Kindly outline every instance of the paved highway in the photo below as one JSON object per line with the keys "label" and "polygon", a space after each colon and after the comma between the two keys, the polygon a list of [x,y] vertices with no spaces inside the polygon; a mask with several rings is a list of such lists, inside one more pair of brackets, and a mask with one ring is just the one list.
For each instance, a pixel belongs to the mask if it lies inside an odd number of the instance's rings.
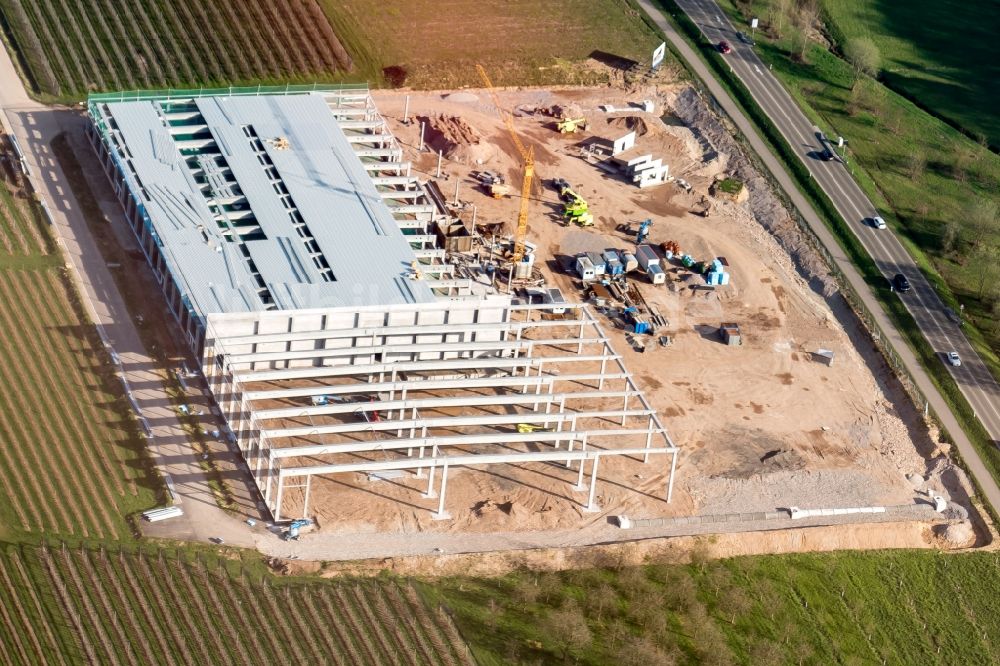
{"label": "paved highway", "polygon": [[[891,230],[876,230],[867,220],[878,212],[839,160],[823,161],[817,157],[824,148],[818,128],[813,125],[750,46],[740,40],[736,29],[713,0],[677,0],[678,4],[700,28],[710,43],[729,42],[733,52],[723,56],[726,60],[810,171],[887,278],[899,273],[906,275],[912,287],[911,291],[899,295],[943,364],[946,351],[958,351],[963,361],[962,366],[948,368],[994,442],[1000,442],[1000,387],[939,298]],[[954,437],[961,453],[992,504],[1000,509],[1000,491],[924,371],[887,320],[868,289],[809,205],[794,188],[789,177],[760,139],[755,129],[713,78],[708,70],[649,0],[638,1],[678,49],[741,129],[772,171],[873,311],[921,389]]]}

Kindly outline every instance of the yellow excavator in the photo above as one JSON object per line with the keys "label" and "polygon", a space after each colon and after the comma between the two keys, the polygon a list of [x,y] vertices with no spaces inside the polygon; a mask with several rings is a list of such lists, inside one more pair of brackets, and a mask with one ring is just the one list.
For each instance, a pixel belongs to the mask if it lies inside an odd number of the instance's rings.
{"label": "yellow excavator", "polygon": [[560,133],[568,133],[572,134],[581,129],[586,129],[587,122],[586,118],[569,118],[563,117],[557,122],[556,127]]}
{"label": "yellow excavator", "polygon": [[513,263],[521,262],[526,250],[525,242],[527,230],[527,217],[531,185],[534,173],[534,153],[533,146],[525,147],[515,129],[512,115],[504,109],[487,73],[481,65],[477,63],[476,68],[496,108],[501,116],[515,146],[523,161],[524,171],[521,193],[521,199],[517,225],[514,241],[514,250],[512,258]]}

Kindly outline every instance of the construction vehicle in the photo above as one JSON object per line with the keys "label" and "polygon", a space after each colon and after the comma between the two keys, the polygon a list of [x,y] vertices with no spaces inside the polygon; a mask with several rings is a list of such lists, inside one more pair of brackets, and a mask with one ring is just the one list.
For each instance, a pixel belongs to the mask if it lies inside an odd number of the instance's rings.
{"label": "construction vehicle", "polygon": [[568,223],[572,223],[582,227],[593,226],[594,223],[592,214],[585,209],[581,211],[567,211],[564,216]]}
{"label": "construction vehicle", "polygon": [[303,518],[291,522],[288,528],[284,533],[284,539],[287,541],[298,541],[300,537],[300,532],[303,527],[307,527],[312,525],[312,521],[308,519]]}
{"label": "construction vehicle", "polygon": [[487,193],[494,199],[499,199],[510,195],[510,187],[506,184],[502,175],[497,174],[487,171],[474,173],[474,176],[479,182]]}
{"label": "construction vehicle", "polygon": [[571,188],[569,182],[561,178],[557,178],[552,181],[553,186],[559,194],[560,199],[563,203],[563,217],[568,223],[571,222],[581,226],[593,226],[593,216],[589,211],[589,204]]}
{"label": "construction vehicle", "polygon": [[563,117],[557,122],[556,127],[560,133],[576,133],[577,130],[586,128],[587,123],[586,118],[569,118]]}
{"label": "construction vehicle", "polygon": [[522,423],[517,423],[517,432],[520,433],[548,432],[552,432],[552,429],[540,426],[534,424]]}
{"label": "construction vehicle", "polygon": [[646,240],[648,236],[653,223],[652,219],[645,219],[641,224],[637,233],[636,238],[636,244],[642,244]]}
{"label": "construction vehicle", "polygon": [[513,121],[513,116],[507,111],[503,107],[488,75],[481,65],[477,63],[476,68],[498,112],[501,116],[515,146],[523,161],[524,171],[521,193],[521,200],[514,242],[514,249],[511,261],[516,264],[522,260],[525,254],[525,241],[527,230],[527,221],[530,192],[534,173],[534,146],[525,147],[516,131]]}

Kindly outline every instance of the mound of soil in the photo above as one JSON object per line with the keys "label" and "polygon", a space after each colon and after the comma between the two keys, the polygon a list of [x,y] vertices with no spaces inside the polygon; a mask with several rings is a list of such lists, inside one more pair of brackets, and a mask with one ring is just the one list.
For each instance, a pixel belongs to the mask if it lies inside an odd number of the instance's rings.
{"label": "mound of soil", "polygon": [[607,122],[610,127],[618,128],[627,131],[635,131],[638,138],[650,132],[650,129],[643,118],[635,116],[616,116],[607,119]]}
{"label": "mound of soil", "polygon": [[446,159],[465,164],[484,164],[496,154],[494,146],[482,143],[478,132],[460,117],[439,115],[434,117],[418,116],[417,120],[425,125],[424,142],[433,153],[441,152]]}

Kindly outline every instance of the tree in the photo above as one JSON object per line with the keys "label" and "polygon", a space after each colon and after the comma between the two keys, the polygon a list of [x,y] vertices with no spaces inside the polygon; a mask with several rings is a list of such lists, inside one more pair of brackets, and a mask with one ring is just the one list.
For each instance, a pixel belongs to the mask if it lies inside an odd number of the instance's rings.
{"label": "tree", "polygon": [[799,44],[799,49],[797,55],[799,60],[804,62],[809,42],[809,34],[817,20],[819,15],[818,7],[815,0],[799,0],[797,10],[794,15],[794,19],[796,26],[800,31]]}
{"label": "tree", "polygon": [[945,226],[941,242],[942,251],[946,253],[956,252],[960,238],[960,226],[957,220],[949,219]]}
{"label": "tree", "polygon": [[544,629],[561,652],[565,660],[572,654],[581,651],[590,645],[592,641],[592,636],[585,617],[574,601],[569,600],[561,608],[550,611],[543,622]]}
{"label": "tree", "polygon": [[881,55],[873,40],[867,37],[856,37],[848,40],[844,46],[844,55],[854,68],[856,82],[863,75],[877,77],[881,62]]}
{"label": "tree", "polygon": [[596,622],[601,623],[605,612],[613,616],[619,603],[618,595],[612,587],[606,583],[602,583],[588,594],[586,600],[587,610],[593,615]]}
{"label": "tree", "polygon": [[621,666],[674,666],[678,661],[676,651],[667,652],[646,637],[631,637],[622,643],[621,647],[617,652],[617,663]]}
{"label": "tree", "polygon": [[526,577],[522,577],[517,582],[513,590],[512,596],[522,605],[522,609],[526,609],[527,607],[536,603],[542,592],[541,588],[532,580]]}
{"label": "tree", "polygon": [[972,259],[977,272],[978,286],[978,298],[983,299],[988,285],[995,285],[1000,276],[1000,249],[988,244],[982,244],[973,250]]}
{"label": "tree", "polygon": [[720,598],[719,607],[719,612],[725,616],[733,626],[735,625],[737,618],[747,613],[753,607],[753,602],[744,589],[740,587],[733,586],[726,588]]}
{"label": "tree", "polygon": [[776,38],[780,38],[784,30],[785,24],[789,17],[791,4],[791,0],[772,0],[767,4],[766,17],[766,24],[769,29],[772,36]]}
{"label": "tree", "polygon": [[966,211],[967,226],[971,233],[972,247],[973,251],[978,250],[988,236],[1000,229],[1000,212],[996,201],[986,198],[977,198],[969,202]]}
{"label": "tree", "polygon": [[910,179],[915,180],[922,178],[926,168],[926,158],[923,152],[919,150],[914,150],[908,157],[906,161],[906,172]]}

